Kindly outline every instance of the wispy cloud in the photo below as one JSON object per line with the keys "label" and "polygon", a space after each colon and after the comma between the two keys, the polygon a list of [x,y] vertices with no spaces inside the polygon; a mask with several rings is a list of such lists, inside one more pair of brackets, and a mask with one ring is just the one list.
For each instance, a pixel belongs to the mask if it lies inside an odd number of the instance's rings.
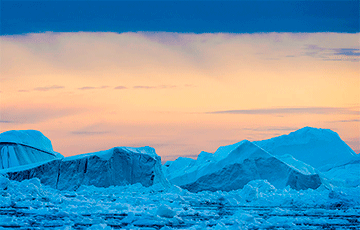
{"label": "wispy cloud", "polygon": [[123,89],[127,89],[127,87],[123,86],[116,86],[114,89],[118,90]]}
{"label": "wispy cloud", "polygon": [[155,89],[158,87],[152,86],[135,86],[132,88],[137,89]]}
{"label": "wispy cloud", "polygon": [[105,89],[109,87],[110,86],[104,86],[96,87],[87,86],[83,87],[77,89],[79,90],[86,90],[101,89]]}
{"label": "wispy cloud", "polygon": [[95,87],[82,87],[77,89],[81,90],[88,90],[95,89]]}
{"label": "wispy cloud", "polygon": [[31,107],[26,108],[22,107],[21,108],[17,107],[9,107],[1,108],[1,114],[0,112],[2,123],[11,123],[30,124],[34,124],[42,122],[47,120],[52,119],[63,117],[79,113],[84,111],[84,109],[78,108],[54,108],[54,106],[46,105],[34,105]]}
{"label": "wispy cloud", "polygon": [[298,127],[259,127],[255,128],[242,128],[241,130],[251,131],[258,132],[262,132],[267,131],[265,132],[280,131],[293,131],[299,129]]}
{"label": "wispy cloud", "polygon": [[75,132],[71,132],[71,134],[78,135],[99,135],[111,133],[107,131],[100,131],[102,132],[96,131],[73,131]]}
{"label": "wispy cloud", "polygon": [[133,89],[166,89],[173,88],[177,88],[177,86],[175,85],[161,85],[157,86],[134,86]]}
{"label": "wispy cloud", "polygon": [[360,56],[360,49],[351,49],[345,48],[341,48],[339,49],[332,49],[335,53],[337,55],[354,56]]}
{"label": "wispy cloud", "polygon": [[158,86],[158,88],[165,89],[173,88],[177,88],[177,86],[175,85],[162,85]]}
{"label": "wispy cloud", "polygon": [[321,47],[317,45],[308,45],[303,49],[305,50],[304,55],[329,61],[359,61],[360,59],[360,49],[356,48],[327,48]]}
{"label": "wispy cloud", "polygon": [[329,121],[332,123],[341,123],[356,122],[360,122],[360,119],[349,119],[345,120],[341,120]]}
{"label": "wispy cloud", "polygon": [[18,90],[18,92],[29,92],[29,90]]}
{"label": "wispy cloud", "polygon": [[359,114],[359,111],[355,111],[350,109],[351,108],[331,107],[289,107],[287,108],[268,108],[258,109],[236,110],[227,110],[221,111],[205,112],[208,114],[248,114],[252,115],[261,114]]}
{"label": "wispy cloud", "polygon": [[66,88],[64,86],[54,85],[53,86],[39,87],[34,88],[35,91],[48,91],[53,90]]}
{"label": "wispy cloud", "polygon": [[15,123],[13,121],[7,120],[0,120],[0,123]]}
{"label": "wispy cloud", "polygon": [[111,126],[107,123],[99,122],[101,123],[96,123],[88,125],[76,130],[70,131],[70,134],[75,135],[85,136],[102,135],[112,133],[114,132],[112,131],[111,131],[114,127]]}

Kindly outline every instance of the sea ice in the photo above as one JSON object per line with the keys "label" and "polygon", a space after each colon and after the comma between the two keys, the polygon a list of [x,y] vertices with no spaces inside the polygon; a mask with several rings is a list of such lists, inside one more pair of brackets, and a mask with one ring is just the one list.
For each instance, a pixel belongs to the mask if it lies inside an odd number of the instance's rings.
{"label": "sea ice", "polygon": [[53,189],[40,183],[40,180],[36,178],[19,182],[5,179],[0,175],[0,181],[7,181],[7,187],[0,190],[0,226],[5,228],[14,227],[25,229],[41,229],[45,228],[60,229],[156,229],[258,229],[266,228],[275,229],[285,228],[298,229],[332,229],[356,229],[360,227],[360,223],[356,220],[360,217],[360,187],[353,188],[329,187],[322,186],[318,188],[298,191],[290,188],[276,189],[270,182],[263,180],[251,181],[242,189],[225,192],[220,191],[214,192],[205,191],[197,193],[192,193],[175,186],[165,187],[158,184],[148,187],[137,184],[104,188],[83,185],[76,191],[69,191]]}

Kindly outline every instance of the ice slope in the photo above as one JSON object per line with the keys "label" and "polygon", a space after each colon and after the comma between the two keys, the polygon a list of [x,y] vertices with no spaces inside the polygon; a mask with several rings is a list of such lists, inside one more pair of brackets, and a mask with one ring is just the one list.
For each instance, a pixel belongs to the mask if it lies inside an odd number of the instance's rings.
{"label": "ice slope", "polygon": [[[289,156],[282,160],[270,154],[249,141],[244,140],[233,150],[227,154],[223,153],[211,156],[209,153],[204,153],[198,157],[197,161],[184,160],[184,159],[177,160],[170,164],[166,171],[169,181],[192,192],[197,192],[205,190],[214,191],[222,190],[223,191],[229,191],[243,188],[249,182],[253,180],[262,179],[268,181],[277,188],[283,188],[287,186],[298,190],[311,188],[315,189],[322,184],[322,180],[315,170],[310,166],[303,163]],[[181,172],[173,172],[177,170]]]}
{"label": "ice slope", "polygon": [[64,158],[61,154],[54,151],[52,147],[51,141],[40,132],[35,130],[12,130],[0,134],[0,169],[4,169],[13,167],[46,161],[59,158]]}
{"label": "ice slope", "polygon": [[164,176],[161,169],[161,160],[153,148],[149,147],[134,148],[128,147],[116,147],[109,150],[85,154],[59,159],[52,160],[48,162],[16,167],[8,169],[0,170],[0,174],[6,174],[12,180],[20,181],[33,178],[39,178],[42,183],[61,190],[75,190],[82,185],[93,185],[99,187],[105,187],[121,185],[126,185],[139,183],[145,186],[150,186],[159,183],[167,187],[169,183]]}
{"label": "ice slope", "polygon": [[[189,158],[184,157],[180,157],[175,160],[176,161],[166,162],[163,168],[164,174],[165,174],[167,179],[170,180],[175,179],[173,178],[181,177],[184,173],[185,172],[192,167],[193,167],[196,162],[196,160]],[[180,184],[178,183],[177,183],[178,185]]]}
{"label": "ice slope", "polygon": [[328,170],[322,172],[325,176],[333,180],[337,181],[342,182],[345,186],[354,187],[360,186],[360,159],[356,159],[344,164],[342,164],[336,165]]}
{"label": "ice slope", "polygon": [[313,128],[309,127],[305,127],[289,134],[276,137],[267,140],[255,141],[254,143],[270,153],[276,156],[287,154],[291,155],[295,158],[308,164],[322,171],[323,170],[331,168],[335,165],[344,164],[353,160],[357,157],[355,152],[343,141],[341,139],[337,133],[328,129]]}

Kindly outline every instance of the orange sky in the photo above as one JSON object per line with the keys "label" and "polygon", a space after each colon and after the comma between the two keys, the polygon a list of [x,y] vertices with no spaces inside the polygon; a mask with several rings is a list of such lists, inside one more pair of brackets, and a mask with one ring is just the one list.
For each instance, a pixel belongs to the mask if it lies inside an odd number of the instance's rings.
{"label": "orange sky", "polygon": [[337,132],[356,152],[360,151],[360,132],[359,107],[360,103],[359,34],[312,33],[208,34],[150,33],[43,33],[0,37],[1,53],[0,99],[1,105],[0,132],[12,129],[33,129],[40,130],[51,139],[55,150],[66,156],[106,149],[116,146],[153,146],[164,161],[182,155],[197,155],[201,150],[214,152],[218,146],[235,143],[243,139],[258,140],[284,134],[305,126],[329,128]]}

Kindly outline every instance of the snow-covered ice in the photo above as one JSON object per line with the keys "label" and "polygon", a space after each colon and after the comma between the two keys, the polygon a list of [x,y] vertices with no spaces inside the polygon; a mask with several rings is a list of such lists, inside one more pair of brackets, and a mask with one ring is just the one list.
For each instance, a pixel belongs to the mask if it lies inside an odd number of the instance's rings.
{"label": "snow-covered ice", "polygon": [[0,134],[0,169],[4,169],[18,166],[41,162],[43,162],[54,159],[60,159],[64,157],[61,154],[54,151],[52,147],[51,141],[40,132],[35,130],[12,130]]}

